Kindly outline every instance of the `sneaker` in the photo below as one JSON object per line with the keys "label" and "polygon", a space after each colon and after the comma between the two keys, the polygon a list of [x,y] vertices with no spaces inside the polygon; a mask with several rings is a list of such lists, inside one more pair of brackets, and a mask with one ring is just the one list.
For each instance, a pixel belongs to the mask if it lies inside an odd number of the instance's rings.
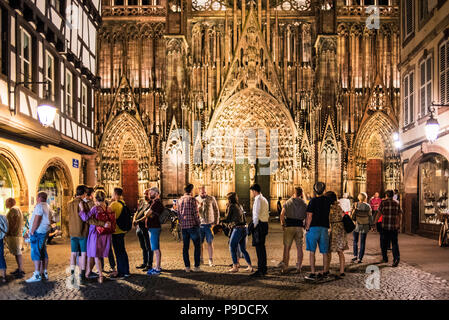
{"label": "sneaker", "polygon": [[42,280],[40,274],[34,273],[33,273],[32,277],[31,277],[25,281],[27,282],[25,283],[29,283],[40,282]]}
{"label": "sneaker", "polygon": [[147,274],[148,275],[159,275],[161,274],[161,270],[153,269],[152,269],[148,271]]}
{"label": "sneaker", "polygon": [[362,260],[360,258],[357,263],[360,264],[362,263]]}
{"label": "sneaker", "polygon": [[138,269],[143,269],[147,267],[147,265],[146,264],[142,264],[138,266],[135,267]]}
{"label": "sneaker", "polygon": [[280,261],[277,266],[279,268],[284,267],[284,263],[285,265],[284,261]]}
{"label": "sneaker", "polygon": [[209,265],[210,267],[214,267],[215,266],[212,259],[209,259]]}
{"label": "sneaker", "polygon": [[41,275],[42,280],[48,281],[49,279],[49,277],[47,271],[43,271],[45,272]]}
{"label": "sneaker", "polygon": [[319,276],[323,279],[327,279],[329,277],[330,273],[328,272],[323,272],[323,274],[319,274]]}
{"label": "sneaker", "polygon": [[357,261],[357,259],[359,258],[355,257],[350,260],[353,262]]}
{"label": "sneaker", "polygon": [[314,273],[311,273],[307,275],[306,274],[305,279],[314,281],[318,280],[318,276]]}
{"label": "sneaker", "polygon": [[248,266],[245,270],[245,272],[253,272],[254,271],[252,266]]}
{"label": "sneaker", "polygon": [[146,272],[152,269],[152,266],[147,266],[149,265],[146,266],[143,268],[142,269],[143,272]]}
{"label": "sneaker", "polygon": [[89,276],[86,278],[90,279],[94,279],[99,277],[99,276],[98,274],[94,272],[90,272]]}
{"label": "sneaker", "polygon": [[113,280],[121,280],[125,279],[125,275],[117,274],[113,274],[115,275],[111,275],[109,278]]}
{"label": "sneaker", "polygon": [[193,271],[196,272],[201,272],[202,271],[200,267],[194,267]]}
{"label": "sneaker", "polygon": [[191,271],[190,267],[186,267],[185,270],[187,273],[190,273]]}
{"label": "sneaker", "polygon": [[126,278],[130,277],[132,275],[128,274],[124,274],[123,277]]}
{"label": "sneaker", "polygon": [[393,262],[392,267],[397,267],[399,264],[399,260],[397,260]]}

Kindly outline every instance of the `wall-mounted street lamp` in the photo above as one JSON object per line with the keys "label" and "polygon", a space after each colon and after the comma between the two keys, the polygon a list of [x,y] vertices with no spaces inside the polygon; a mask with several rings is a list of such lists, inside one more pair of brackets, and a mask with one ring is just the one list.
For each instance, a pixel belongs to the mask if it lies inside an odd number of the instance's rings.
{"label": "wall-mounted street lamp", "polygon": [[[22,82],[16,82],[14,86],[14,91],[9,92],[15,94],[16,94],[18,85],[39,84],[44,84],[45,95],[45,99],[39,99],[39,103],[37,107],[37,111],[39,120],[41,124],[45,127],[47,127],[53,124],[56,114],[57,109],[51,104],[50,97],[49,89],[50,85],[49,81],[26,81]],[[17,96],[15,96],[13,108],[9,110],[15,113],[17,109]]]}
{"label": "wall-mounted street lamp", "polygon": [[449,104],[435,104],[434,101],[430,107],[429,106],[430,117],[426,123],[425,129],[427,140],[431,143],[435,142],[437,140],[440,128],[438,120],[434,117],[435,109],[435,107],[438,107],[449,108]]}

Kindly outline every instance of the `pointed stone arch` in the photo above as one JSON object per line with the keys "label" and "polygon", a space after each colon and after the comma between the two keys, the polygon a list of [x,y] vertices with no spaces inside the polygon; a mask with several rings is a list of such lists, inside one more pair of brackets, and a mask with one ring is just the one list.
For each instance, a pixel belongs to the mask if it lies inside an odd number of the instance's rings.
{"label": "pointed stone arch", "polygon": [[110,121],[106,127],[98,151],[99,161],[100,165],[99,170],[99,179],[105,188],[108,194],[112,194],[113,187],[122,186],[122,164],[123,160],[133,160],[137,161],[138,171],[138,189],[139,195],[142,195],[145,188],[147,188],[150,182],[150,176],[149,167],[151,163],[151,147],[145,130],[141,122],[135,117],[127,112],[122,112]]}
{"label": "pointed stone arch", "polygon": [[[385,191],[387,189],[392,189],[397,188],[400,181],[400,161],[392,137],[394,132],[397,132],[397,124],[388,116],[383,111],[378,111],[369,117],[362,125],[355,139],[352,150],[354,155],[356,184],[355,187],[355,193],[362,192],[368,192],[370,197],[375,191],[376,187],[374,181],[381,179],[377,188],[379,192]],[[373,190],[367,190],[368,183],[370,183]],[[375,174],[379,170],[380,178]],[[378,168],[374,169],[372,165]]]}

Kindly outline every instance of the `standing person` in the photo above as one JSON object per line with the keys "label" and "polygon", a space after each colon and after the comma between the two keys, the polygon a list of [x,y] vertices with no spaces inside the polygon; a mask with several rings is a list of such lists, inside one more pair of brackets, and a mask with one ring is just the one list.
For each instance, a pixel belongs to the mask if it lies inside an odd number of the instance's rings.
{"label": "standing person", "polygon": [[145,212],[149,209],[151,204],[150,193],[150,189],[146,189],[144,192],[144,201],[142,202],[133,218],[133,225],[136,226],[136,234],[139,240],[140,246],[142,250],[143,259],[143,263],[135,268],[140,269],[145,272],[152,269],[153,261],[153,253],[150,242],[150,238],[148,230],[146,226],[146,217]]}
{"label": "standing person", "polygon": [[398,234],[401,222],[402,216],[402,211],[400,207],[399,202],[393,199],[394,193],[392,190],[388,190],[386,193],[387,200],[382,201],[378,211],[377,216],[382,215],[383,218],[381,226],[383,235],[381,247],[383,260],[385,263],[388,262],[388,257],[387,250],[390,245],[392,245],[393,261],[392,267],[397,267],[400,260],[400,256],[398,240]]}
{"label": "standing person", "polygon": [[345,214],[349,214],[351,211],[351,201],[349,198],[349,194],[347,193],[346,192],[340,200],[339,198],[339,203],[341,207]]}
{"label": "standing person", "polygon": [[307,210],[307,205],[302,198],[303,194],[303,191],[301,187],[295,187],[295,193],[284,205],[280,217],[281,224],[283,227],[283,241],[284,247],[283,256],[282,273],[287,273],[288,269],[290,254],[290,250],[294,241],[295,241],[297,252],[297,261],[296,268],[298,272],[301,272],[303,257],[304,221],[307,216],[306,212]]}
{"label": "standing person", "polygon": [[150,190],[151,207],[146,211],[146,226],[148,230],[150,238],[150,244],[156,258],[156,267],[151,269],[146,273],[149,275],[159,275],[161,272],[161,257],[160,242],[161,226],[159,218],[163,211],[164,207],[160,198],[160,190],[156,187],[152,187]]}
{"label": "standing person", "polygon": [[[354,263],[358,258],[358,263],[362,263],[365,251],[365,246],[367,235],[370,229],[371,220],[372,216],[372,211],[370,206],[367,202],[367,194],[363,192],[358,195],[359,202],[356,204],[352,213],[352,219],[356,221],[356,227],[353,233],[353,253],[354,257],[352,260]],[[358,249],[358,245],[359,235],[360,237],[360,252]]]}
{"label": "standing person", "polygon": [[381,249],[382,244],[383,238],[381,225],[382,223],[382,215],[378,215],[378,209],[382,201],[379,192],[376,192],[369,202],[370,205],[372,210],[373,217],[375,217],[376,230],[379,234],[379,243]]}
{"label": "standing person", "polygon": [[49,279],[47,269],[49,263],[46,245],[46,240],[47,234],[50,229],[50,223],[51,209],[47,202],[47,193],[43,192],[38,192],[36,199],[37,204],[34,208],[30,221],[31,228],[29,232],[29,236],[31,247],[31,258],[34,264],[35,268],[33,275],[25,281],[28,283],[36,282]]}
{"label": "standing person", "polygon": [[214,252],[213,242],[214,236],[212,232],[213,227],[218,224],[219,218],[219,210],[217,202],[215,197],[208,195],[205,186],[201,186],[199,190],[200,194],[195,198],[198,202],[199,206],[200,225],[201,243],[201,256],[200,260],[203,264],[203,248],[204,240],[206,240],[208,246],[209,262],[210,267],[214,266],[213,261],[213,250]]}
{"label": "standing person", "polygon": [[182,230],[183,246],[183,258],[186,272],[191,272],[189,255],[190,239],[191,239],[194,245],[194,271],[200,271],[201,240],[200,239],[200,221],[197,200],[191,195],[194,187],[192,184],[188,184],[184,189],[185,193],[179,200],[177,205],[179,218]]}
{"label": "standing person", "polygon": [[[97,267],[99,273],[98,282],[103,284],[103,275],[100,258],[108,256],[111,244],[112,237],[110,233],[98,234],[97,228],[94,224],[90,224],[87,243],[87,257],[90,259],[94,258],[96,267]],[[99,220],[101,215],[115,216],[106,205],[105,200],[106,196],[103,191],[97,191],[95,194],[95,206],[87,212],[88,208],[80,202],[79,205],[79,215],[82,221],[86,222],[92,219]],[[104,224],[104,228],[110,228],[114,223],[110,221],[102,221]],[[87,269],[86,274],[88,277],[91,271],[90,263],[87,263]]]}
{"label": "standing person", "polygon": [[8,222],[6,216],[0,214],[0,269],[1,281],[2,283],[6,283],[6,268],[7,268],[5,259],[4,254],[4,239],[8,231]]}
{"label": "standing person", "polygon": [[11,254],[15,256],[16,261],[17,265],[17,269],[13,272],[11,274],[15,276],[16,279],[23,278],[25,274],[23,270],[22,247],[22,235],[24,220],[23,215],[20,209],[15,206],[16,202],[14,198],[7,198],[6,201],[6,208],[9,210],[6,216],[8,223],[8,231],[5,240]]}
{"label": "standing person", "polygon": [[252,234],[252,245],[255,246],[258,260],[258,270],[250,276],[261,277],[267,275],[267,257],[265,243],[266,237],[268,233],[269,205],[267,200],[261,193],[261,187],[257,184],[253,184],[250,188],[251,194],[254,199],[253,208],[252,224],[249,228],[249,233]]}
{"label": "standing person", "polygon": [[[329,241],[329,237],[328,230],[330,226],[329,222],[329,218],[331,203],[329,199],[323,195],[326,188],[325,182],[316,182],[313,187],[316,196],[310,200],[307,210],[306,229],[307,232],[306,237],[306,250],[310,252],[310,257],[311,273],[304,278],[310,280],[316,280],[321,276],[325,278],[329,275],[328,261]],[[317,245],[319,246],[319,250],[323,257],[323,274],[315,274],[315,253]]]}
{"label": "standing person", "polygon": [[331,204],[329,216],[330,230],[330,235],[328,259],[328,263],[327,270],[331,269],[330,268],[330,264],[332,256],[332,252],[337,252],[339,257],[340,269],[340,277],[345,276],[344,269],[345,271],[345,261],[344,250],[349,249],[347,239],[346,232],[343,224],[342,219],[345,214],[338,201],[335,192],[330,191],[325,194]]}
{"label": "standing person", "polygon": [[239,255],[238,248],[240,248],[240,251],[243,255],[248,265],[246,271],[252,272],[253,270],[250,257],[246,249],[247,230],[246,221],[241,205],[238,202],[238,197],[235,192],[231,192],[227,194],[228,203],[226,210],[226,214],[225,219],[221,222],[228,226],[231,230],[230,240],[229,243],[229,247],[233,264],[229,272],[234,273],[239,271],[239,262],[238,264]]}
{"label": "standing person", "polygon": [[[112,274],[111,278],[125,278],[130,276],[128,255],[127,254],[125,246],[125,237],[126,231],[121,230],[117,224],[115,231],[112,235],[112,245],[116,259],[117,265],[117,273]],[[122,213],[125,203],[122,197],[123,193],[123,188],[114,188],[112,200],[113,200],[110,206],[111,211],[115,214],[115,219],[118,219]]]}
{"label": "standing person", "polygon": [[282,197],[278,197],[277,206],[277,213],[280,220],[280,216],[282,211],[283,206],[282,208],[282,202],[281,204]]}

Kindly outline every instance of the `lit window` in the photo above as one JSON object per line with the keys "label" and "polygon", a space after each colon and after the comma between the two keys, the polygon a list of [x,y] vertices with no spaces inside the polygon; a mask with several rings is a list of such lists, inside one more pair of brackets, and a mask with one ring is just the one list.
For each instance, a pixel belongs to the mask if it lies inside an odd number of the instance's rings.
{"label": "lit window", "polygon": [[48,88],[49,98],[54,101],[55,99],[55,68],[54,59],[52,55],[47,51],[46,52],[46,72],[45,70],[46,81],[49,83]]}
{"label": "lit window", "polygon": [[[21,81],[26,82],[32,82],[32,68],[31,59],[32,55],[31,48],[31,37],[29,33],[22,28],[20,28],[21,45],[20,50],[20,57],[21,77]],[[25,86],[30,87],[27,83]]]}
{"label": "lit window", "polygon": [[66,109],[65,111],[69,117],[73,117],[74,116],[73,103],[73,76],[71,72],[70,71],[66,71],[66,102],[65,100]]}
{"label": "lit window", "polygon": [[404,99],[403,104],[404,104],[403,108],[404,112],[404,126],[406,126],[414,122],[414,72],[411,72],[405,76],[404,79]]}
{"label": "lit window", "polygon": [[88,116],[87,103],[88,96],[87,95],[87,86],[83,84],[82,83],[82,87],[81,106],[81,121],[83,125],[87,125]]}

